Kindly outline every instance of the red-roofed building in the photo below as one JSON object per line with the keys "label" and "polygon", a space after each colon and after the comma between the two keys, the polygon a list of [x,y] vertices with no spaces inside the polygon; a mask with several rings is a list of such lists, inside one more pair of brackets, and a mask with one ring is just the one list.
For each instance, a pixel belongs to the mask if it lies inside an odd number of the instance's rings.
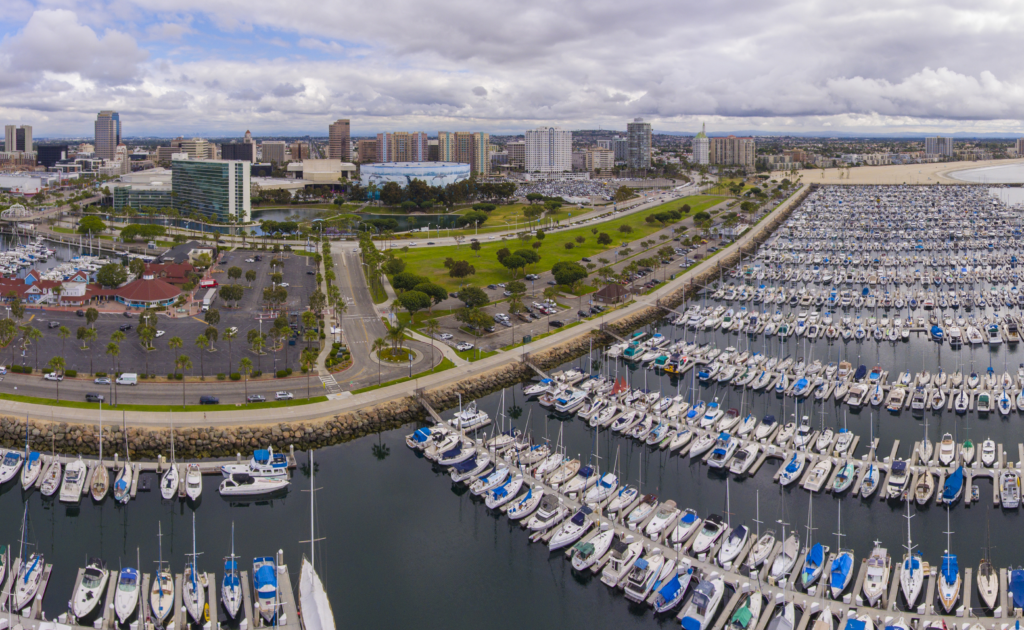
{"label": "red-roofed building", "polygon": [[169,306],[173,304],[180,294],[180,289],[160,279],[154,278],[147,274],[141,279],[135,280],[113,291],[116,300],[132,308],[147,308],[161,306]]}
{"label": "red-roofed building", "polygon": [[189,282],[188,274],[194,271],[192,264],[188,262],[181,263],[150,263],[145,266],[145,274],[173,285],[181,286]]}

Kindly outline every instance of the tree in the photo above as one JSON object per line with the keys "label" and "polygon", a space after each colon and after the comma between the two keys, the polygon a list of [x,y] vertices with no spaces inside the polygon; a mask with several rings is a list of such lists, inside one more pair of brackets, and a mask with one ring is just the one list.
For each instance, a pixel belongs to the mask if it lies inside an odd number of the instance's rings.
{"label": "tree", "polygon": [[214,343],[219,339],[219,332],[216,327],[211,325],[206,328],[203,333],[210,341],[210,350],[215,352]]}
{"label": "tree", "polygon": [[431,339],[432,356],[433,356],[434,346],[434,340],[440,329],[440,326],[436,319],[431,318],[426,321],[423,326],[424,330]]}
{"label": "tree", "polygon": [[505,268],[510,270],[512,278],[515,278],[517,270],[526,267],[526,262],[522,257],[517,254],[510,254],[500,261]]}
{"label": "tree", "polygon": [[108,342],[105,353],[111,357],[112,361],[112,374],[116,375],[117,371],[116,366],[116,360],[119,356],[120,352],[120,347],[118,343],[114,341],[110,341],[112,342]]}
{"label": "tree", "polygon": [[402,273],[405,269],[407,264],[403,259],[392,257],[383,264],[381,268],[387,275],[392,276]]}
{"label": "tree", "polygon": [[511,320],[513,325],[512,336],[512,344],[515,344],[515,324],[518,314],[524,310],[524,305],[521,299],[521,293],[514,292],[508,304],[508,313],[512,316]]}
{"label": "tree", "polygon": [[378,385],[381,381],[381,363],[380,352],[387,348],[387,342],[382,338],[378,337],[372,342],[371,351],[377,353],[378,357]]}
{"label": "tree", "polygon": [[227,270],[227,274],[228,278],[233,280],[237,280],[241,278],[243,274],[243,270],[236,266],[232,266]]}
{"label": "tree", "polygon": [[[47,366],[55,375],[63,377],[62,376],[65,370],[65,359],[61,356],[55,356],[48,362]],[[56,380],[56,400],[59,401],[59,390],[60,380]]]}
{"label": "tree", "polygon": [[465,287],[458,292],[458,298],[470,308],[477,308],[483,306],[490,302],[488,295],[481,289],[477,287]]}
{"label": "tree", "polygon": [[615,202],[621,202],[625,201],[634,197],[635,195],[634,191],[626,186],[620,186],[616,191],[614,198]]}
{"label": "tree", "polygon": [[496,257],[499,262],[503,261],[503,259],[512,254],[508,248],[502,248],[496,251]]}
{"label": "tree", "polygon": [[232,327],[226,330],[223,336],[224,340],[228,343],[229,349],[229,360],[228,373],[230,374],[233,372],[232,367],[232,346],[231,342],[237,335],[237,328]]}
{"label": "tree", "polygon": [[513,294],[513,296],[525,294],[526,290],[526,285],[521,281],[511,281],[506,284],[506,290]]}
{"label": "tree", "polygon": [[393,276],[392,285],[395,289],[402,290],[412,290],[416,285],[429,282],[429,279],[415,274],[411,272],[403,272]]}
{"label": "tree", "polygon": [[456,311],[455,316],[456,320],[461,322],[473,329],[479,329],[488,326],[492,318],[478,308],[461,308]]}
{"label": "tree", "polygon": [[432,301],[431,296],[417,290],[407,290],[397,297],[395,301],[400,307],[406,309],[411,315],[418,311],[431,307]]}
{"label": "tree", "polygon": [[99,234],[106,230],[107,227],[100,218],[94,215],[86,215],[79,220],[79,225],[77,229],[78,233],[83,234]]}
{"label": "tree", "polygon": [[65,342],[67,338],[71,336],[71,331],[65,326],[61,325],[58,329],[57,337],[61,339],[61,357],[65,356]]}
{"label": "tree", "polygon": [[85,313],[85,319],[87,323],[90,327],[94,327],[94,323],[98,320],[99,313],[97,309],[93,307],[89,307]]}
{"label": "tree", "polygon": [[463,278],[470,275],[474,275],[476,271],[474,266],[467,261],[453,261],[453,262],[449,269],[449,276],[453,278]]}
{"label": "tree", "polygon": [[183,376],[182,380],[183,390],[182,389],[183,397],[183,408],[186,404],[185,397],[185,384],[187,379],[184,378],[185,371],[190,369],[193,367],[191,359],[188,355],[182,354],[175,360],[175,374],[180,369]]}
{"label": "tree", "polygon": [[257,277],[256,270],[250,269],[245,272],[245,278],[249,284],[250,287]]}
{"label": "tree", "polygon": [[622,224],[618,229],[619,232],[623,234],[627,234],[632,233],[633,229],[630,225],[626,224]]}
{"label": "tree", "polygon": [[314,366],[316,366],[318,361],[318,354],[316,351],[307,348],[301,353],[300,358],[301,365],[305,369],[307,377],[307,398],[311,398],[310,387],[310,377]]}
{"label": "tree", "polygon": [[472,241],[470,245],[471,250],[477,252],[478,259],[480,255],[479,252],[481,249],[481,244],[477,241]]}
{"label": "tree", "polygon": [[598,235],[597,240],[598,244],[606,246],[612,244],[613,240],[611,236],[606,233],[602,232]]}
{"label": "tree", "polygon": [[445,288],[439,285],[431,283],[422,283],[413,287],[413,291],[422,293],[428,295],[431,299],[432,303],[431,306],[439,304],[447,298],[448,294]]}
{"label": "tree", "polygon": [[544,200],[544,195],[539,193],[528,193],[526,196],[527,201],[532,205],[536,202]]}
{"label": "tree", "polygon": [[208,325],[213,326],[219,324],[221,317],[218,309],[214,308],[210,308],[204,315],[204,320]]}
{"label": "tree", "polygon": [[135,258],[129,259],[128,270],[135,278],[142,278],[145,273],[145,263],[141,259]]}
{"label": "tree", "polygon": [[[183,347],[183,340],[179,337],[175,336],[168,340],[168,347],[173,353]],[[176,368],[175,375],[178,373]]]}
{"label": "tree", "polygon": [[391,182],[389,181],[384,184],[380,191],[380,199],[383,204],[389,206],[398,205],[403,199],[403,192],[401,187],[395,182]]}
{"label": "tree", "polygon": [[244,385],[244,390],[246,398],[246,404],[248,404],[247,385],[248,378],[252,371],[252,364],[251,360],[247,357],[243,357],[240,361],[240,370],[244,376],[245,380]]}
{"label": "tree", "polygon": [[200,350],[201,366],[201,379],[205,381],[204,368],[203,352],[210,346],[209,338],[204,334],[200,334],[196,339],[194,343]]}
{"label": "tree", "polygon": [[121,265],[117,263],[109,263],[102,266],[97,273],[97,282],[102,286],[109,288],[115,288],[120,286],[127,281],[128,274],[125,268]]}
{"label": "tree", "polygon": [[524,268],[529,265],[538,263],[541,259],[541,257],[539,253],[531,249],[524,249],[515,250],[514,254],[522,258],[525,263]]}
{"label": "tree", "polygon": [[230,285],[222,285],[218,292],[220,298],[226,302],[234,302],[236,309],[239,301],[244,297],[244,290],[242,286],[235,284]]}
{"label": "tree", "polygon": [[26,344],[30,344],[35,346],[35,361],[34,368],[38,370],[38,355],[39,345],[37,342],[41,340],[43,336],[42,332],[38,329],[30,325],[26,325],[22,330],[23,334],[23,338]]}
{"label": "tree", "polygon": [[319,317],[323,312],[326,306],[327,298],[325,294],[318,288],[309,295],[308,302],[309,308]]}

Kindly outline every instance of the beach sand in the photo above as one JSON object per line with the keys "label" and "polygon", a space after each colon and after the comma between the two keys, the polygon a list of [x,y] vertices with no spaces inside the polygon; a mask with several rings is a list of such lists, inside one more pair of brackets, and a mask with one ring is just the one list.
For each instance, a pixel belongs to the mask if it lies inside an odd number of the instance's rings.
{"label": "beach sand", "polygon": [[[1009,160],[998,160],[967,162],[953,162],[880,166],[860,166],[849,169],[806,169],[798,171],[804,183],[860,185],[887,184],[970,184],[950,177],[948,173],[965,170],[1024,163],[1024,158]],[[778,171],[772,173],[772,178],[780,180],[789,176],[788,172]]]}

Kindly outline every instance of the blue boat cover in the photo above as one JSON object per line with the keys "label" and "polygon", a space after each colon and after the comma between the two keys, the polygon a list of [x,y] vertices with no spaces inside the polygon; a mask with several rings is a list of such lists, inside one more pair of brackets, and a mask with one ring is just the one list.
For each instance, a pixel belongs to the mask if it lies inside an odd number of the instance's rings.
{"label": "blue boat cover", "polygon": [[906,469],[906,461],[902,460],[898,460],[892,463],[892,468],[894,471],[901,472]]}
{"label": "blue boat cover", "polygon": [[578,475],[588,479],[594,473],[594,469],[589,466],[584,466],[578,470]]}
{"label": "blue boat cover", "polygon": [[831,578],[830,583],[834,585],[845,583],[852,567],[852,557],[848,554],[841,554],[833,561],[831,569]]}
{"label": "blue boat cover", "polygon": [[701,630],[701,622],[691,617],[687,616],[682,619],[682,627],[686,630]]}
{"label": "blue boat cover", "polygon": [[634,566],[639,568],[641,569],[645,569],[648,567],[648,563],[647,559],[639,558],[635,561]]}
{"label": "blue boat cover", "polygon": [[947,584],[955,584],[958,578],[958,563],[956,554],[943,554],[942,561],[942,574]]}
{"label": "blue boat cover", "polygon": [[508,493],[507,487],[510,482],[506,482],[506,483],[496,488],[492,491],[492,495],[494,499],[505,497]]}
{"label": "blue boat cover", "polygon": [[718,439],[727,441],[731,438],[730,434],[729,434],[725,432],[720,433],[720,434]]}
{"label": "blue boat cover", "polygon": [[962,465],[944,481],[943,499],[951,500],[959,494],[962,488],[964,475]]}
{"label": "blue boat cover", "polygon": [[691,512],[686,512],[680,520],[681,523],[689,524],[695,522],[697,518],[696,514]]}
{"label": "blue boat cover", "polygon": [[1017,569],[1010,572],[1010,594],[1014,596],[1014,608],[1024,608],[1024,571]]}
{"label": "blue boat cover", "polygon": [[546,384],[544,385],[550,384],[554,382],[552,379],[545,378],[540,381],[541,384]]}
{"label": "blue boat cover", "polygon": [[712,455],[716,455],[720,456],[725,455],[726,451],[726,450],[720,448],[716,448],[715,450],[714,448]]}
{"label": "blue boat cover", "polygon": [[807,386],[809,382],[806,378],[801,378],[797,381],[796,386],[796,390],[801,390]]}
{"label": "blue boat cover", "polygon": [[262,565],[256,570],[255,579],[258,590],[262,590],[267,586],[272,586],[276,591],[277,583],[276,576],[273,567],[269,565]]}
{"label": "blue boat cover", "polygon": [[762,422],[767,425],[774,424],[776,421],[774,415],[767,415],[763,418]]}
{"label": "blue boat cover", "polygon": [[859,380],[863,378],[867,373],[867,369],[865,365],[860,365],[857,369],[854,376],[854,380]]}
{"label": "blue boat cover", "polygon": [[659,592],[664,602],[670,602],[676,598],[679,592],[681,585],[677,574],[675,575],[665,583],[661,588]]}
{"label": "blue boat cover", "polygon": [[475,456],[474,456],[462,462],[454,465],[453,467],[456,471],[460,473],[464,473],[474,469],[477,465],[477,461]]}
{"label": "blue boat cover", "polygon": [[38,452],[31,452],[29,456],[28,460],[30,464],[35,462],[36,461],[40,458],[40,453]]}
{"label": "blue boat cover", "polygon": [[787,465],[785,471],[791,473],[796,472],[799,467],[797,460],[798,454],[794,452],[794,454],[790,461]]}
{"label": "blue boat cover", "polygon": [[808,553],[806,561],[806,564],[816,568],[822,565],[823,559],[823,548],[821,544],[817,542]]}
{"label": "blue boat cover", "polygon": [[427,440],[431,434],[430,429],[425,427],[415,431],[413,437],[414,441],[419,442],[423,442]]}
{"label": "blue boat cover", "polygon": [[255,451],[254,458],[257,462],[262,463],[269,461],[270,457],[269,450],[265,449],[260,449]]}
{"label": "blue boat cover", "polygon": [[442,454],[441,459],[446,459],[458,455],[461,451],[461,444],[456,444],[456,446],[450,450]]}

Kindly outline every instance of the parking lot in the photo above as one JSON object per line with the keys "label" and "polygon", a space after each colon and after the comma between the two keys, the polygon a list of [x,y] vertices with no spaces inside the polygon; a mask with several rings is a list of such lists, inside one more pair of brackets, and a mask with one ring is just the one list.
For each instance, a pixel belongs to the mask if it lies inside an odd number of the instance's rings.
{"label": "parking lot", "polygon": [[[269,254],[263,254],[261,261],[245,262],[252,254],[248,252],[228,252],[213,269],[212,277],[222,284],[233,283],[227,276],[227,268],[237,265],[244,273],[238,282],[245,287],[249,287],[244,275],[246,270],[255,270],[257,275],[237,306],[225,304],[218,296],[212,306],[219,311],[218,340],[204,353],[194,342],[208,327],[202,315],[172,317],[166,313],[159,314],[157,328],[159,337],[153,340],[154,350],[145,351],[137,334],[138,310],[123,312],[101,312],[95,324],[98,336],[86,349],[82,349],[83,342],[77,338],[78,328],[86,326],[86,319],[71,312],[27,308],[24,322],[42,331],[43,337],[35,344],[30,344],[23,356],[20,341],[15,341],[0,357],[0,364],[11,364],[11,348],[15,348],[13,363],[36,367],[36,352],[41,369],[53,356],[62,356],[62,342],[58,335],[59,326],[66,326],[72,335],[63,343],[66,370],[112,372],[113,357],[106,352],[113,333],[123,326],[132,326],[120,346],[117,361],[122,372],[144,372],[148,363],[149,373],[163,376],[175,372],[175,357],[189,355],[192,365],[187,374],[209,376],[237,370],[241,356],[249,356],[254,369],[265,371],[291,368],[298,373],[300,367],[299,354],[306,344],[300,338],[276,351],[266,349],[261,357],[249,350],[246,338],[249,330],[254,329],[268,333],[273,325],[271,319],[261,320],[257,317],[266,310],[262,297],[263,288],[272,286]],[[305,308],[308,294],[315,288],[315,276],[307,274],[316,268],[311,257],[283,255],[282,281],[287,284],[288,298],[281,311],[288,313],[301,313]],[[236,338],[229,344],[223,337],[225,331],[233,327],[237,329]],[[181,338],[182,348],[172,351],[167,343],[173,337]],[[193,293],[196,300],[201,301],[208,290],[199,288]]]}

